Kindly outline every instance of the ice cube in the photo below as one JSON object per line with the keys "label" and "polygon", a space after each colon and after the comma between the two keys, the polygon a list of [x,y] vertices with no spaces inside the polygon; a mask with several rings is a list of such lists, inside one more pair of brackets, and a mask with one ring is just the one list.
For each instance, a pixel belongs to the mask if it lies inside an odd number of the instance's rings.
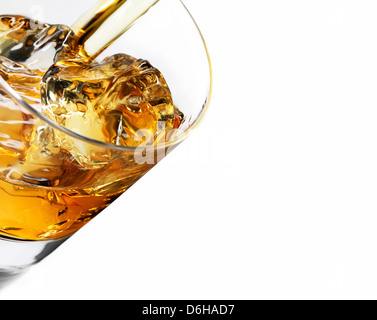
{"label": "ice cube", "polygon": [[[67,26],[45,24],[22,16],[0,16],[0,76],[30,105],[39,111],[41,106],[40,89],[40,84],[45,72],[54,62],[55,55],[65,46],[71,34],[70,30]],[[26,155],[33,135],[37,127],[35,123],[37,120],[27,111],[13,101],[2,89],[0,92],[0,107],[2,126],[2,133],[5,138],[1,139],[0,144],[0,148],[5,148],[10,140],[13,147],[17,145],[19,153]]]}
{"label": "ice cube", "polygon": [[47,69],[54,63],[55,55],[64,47],[67,39],[73,34],[69,27],[62,25],[51,25],[21,16],[7,15],[0,17],[0,55],[9,59],[15,62],[23,63],[26,67],[34,69]]}
{"label": "ice cube", "polygon": [[[5,57],[0,56],[0,75],[28,104],[35,105],[37,109],[40,104],[40,83],[42,79],[44,73],[38,69],[34,70],[29,69],[24,65],[20,63],[15,62]],[[5,99],[5,95],[0,95],[0,100]]]}
{"label": "ice cube", "polygon": [[[69,28],[64,26],[56,26],[45,24],[20,16],[0,16],[0,75],[26,102],[37,110],[40,110],[41,103],[40,94],[40,84],[45,72],[54,62],[55,56],[63,47],[70,32]],[[6,173],[9,179],[15,175],[21,177],[30,177],[27,179],[45,180],[45,172],[53,170],[47,169],[47,163],[52,163],[52,159],[58,164],[59,146],[54,142],[52,129],[49,129],[44,122],[33,116],[30,112],[14,102],[4,90],[0,90],[0,123],[1,127],[0,146],[0,172]],[[45,170],[39,174],[34,174],[36,166],[44,165]]]}
{"label": "ice cube", "polygon": [[[161,134],[161,127],[166,132],[179,126],[183,118],[182,113],[174,106],[172,96],[167,84],[161,73],[148,62],[144,60],[139,60],[124,54],[118,54],[105,59],[102,63],[95,62],[89,63],[83,60],[75,59],[58,61],[44,76],[41,86],[41,95],[44,113],[62,126],[93,139],[108,143],[126,146],[137,146],[146,142],[156,142]],[[165,126],[160,126],[163,121]]]}

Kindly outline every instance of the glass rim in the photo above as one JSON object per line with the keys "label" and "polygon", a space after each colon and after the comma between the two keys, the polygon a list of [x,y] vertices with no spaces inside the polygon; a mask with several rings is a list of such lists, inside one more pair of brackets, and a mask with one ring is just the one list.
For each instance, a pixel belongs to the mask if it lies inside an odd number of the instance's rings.
{"label": "glass rim", "polygon": [[32,114],[50,126],[74,138],[99,147],[126,152],[134,152],[141,148],[146,151],[151,150],[158,150],[175,146],[183,142],[202,121],[208,109],[212,97],[213,85],[213,81],[212,64],[206,43],[197,23],[187,8],[182,1],[180,1],[190,16],[196,27],[202,39],[208,59],[210,80],[208,97],[203,107],[195,121],[181,134],[175,139],[162,144],[152,145],[148,144],[135,147],[129,146],[124,146],[108,143],[90,138],[81,134],[68,129],[52,120],[39,111],[34,108],[21,97],[4,79],[0,74],[0,87],[8,94],[12,101],[28,110]]}

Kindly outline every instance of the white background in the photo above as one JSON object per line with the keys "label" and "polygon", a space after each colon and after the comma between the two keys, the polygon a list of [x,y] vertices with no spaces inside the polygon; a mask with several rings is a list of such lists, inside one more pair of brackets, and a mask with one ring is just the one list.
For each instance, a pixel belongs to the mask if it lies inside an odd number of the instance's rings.
{"label": "white background", "polygon": [[373,1],[319,0],[184,0],[203,31],[212,57],[214,72],[214,92],[211,107],[201,127],[180,147],[108,209],[48,258],[11,285],[0,291],[1,299],[377,299],[377,217],[377,4]]}

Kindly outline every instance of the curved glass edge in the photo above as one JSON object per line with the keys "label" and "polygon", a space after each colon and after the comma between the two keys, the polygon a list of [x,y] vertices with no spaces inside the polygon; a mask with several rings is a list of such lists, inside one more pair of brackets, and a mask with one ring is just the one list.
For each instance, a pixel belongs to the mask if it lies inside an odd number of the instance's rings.
{"label": "curved glass edge", "polygon": [[209,90],[206,102],[204,105],[202,110],[195,122],[193,123],[187,131],[187,133],[186,137],[196,128],[201,124],[207,112],[212,98],[213,90],[213,69],[211,59],[209,52],[208,47],[204,38],[203,34],[194,18],[182,0],[180,0],[181,3],[187,12],[190,16],[198,31],[202,40],[207,56],[209,67],[209,73],[210,79]]}

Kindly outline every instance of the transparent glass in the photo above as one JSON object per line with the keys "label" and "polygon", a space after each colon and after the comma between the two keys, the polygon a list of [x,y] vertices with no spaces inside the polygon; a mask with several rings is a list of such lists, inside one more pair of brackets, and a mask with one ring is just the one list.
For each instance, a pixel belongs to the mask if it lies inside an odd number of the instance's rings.
{"label": "transparent glass", "polygon": [[[122,36],[97,58],[99,61],[116,53],[124,53],[134,57],[147,60],[163,74],[170,88],[175,104],[185,116],[185,121],[169,140],[155,145],[144,145],[137,147],[127,147],[98,141],[90,136],[85,136],[83,128],[65,128],[43,115],[40,104],[27,102],[0,76],[0,283],[0,287],[46,257],[126,191],[179,144],[184,141],[202,120],[208,107],[212,84],[211,67],[206,45],[200,32],[192,17],[180,0],[160,0],[149,12],[140,19]],[[49,0],[14,0],[1,4],[0,15],[21,15],[51,24],[62,24],[70,26],[87,10],[96,4],[96,0],[78,2],[69,0],[57,4]]]}

